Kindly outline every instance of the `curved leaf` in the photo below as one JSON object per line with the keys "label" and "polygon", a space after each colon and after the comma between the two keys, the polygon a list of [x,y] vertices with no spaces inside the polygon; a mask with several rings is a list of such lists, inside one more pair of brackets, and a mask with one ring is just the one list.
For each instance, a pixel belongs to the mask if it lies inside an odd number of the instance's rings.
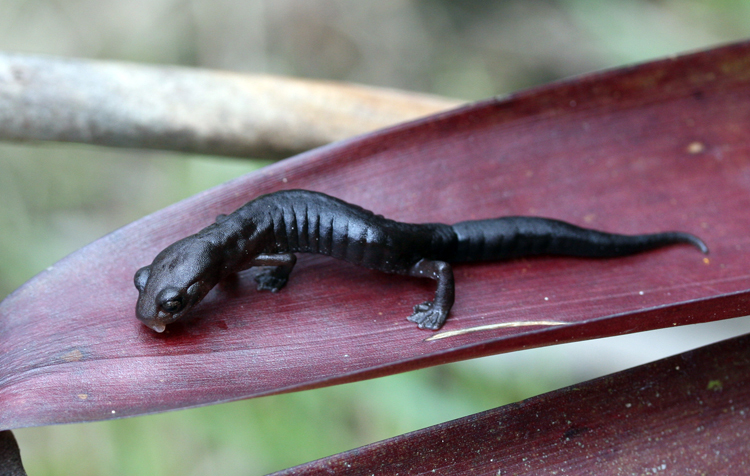
{"label": "curved leaf", "polygon": [[488,475],[584,474],[599,475],[642,474],[720,474],[730,476],[747,474],[750,409],[750,337],[744,336],[499,408],[421,430],[276,473],[275,476],[345,474],[350,476],[380,474]]}
{"label": "curved leaf", "polygon": [[[562,342],[747,315],[750,279],[747,272],[750,189],[747,130],[750,125],[750,42],[706,52],[583,77],[472,106],[318,149],[207,191],[124,227],[66,258],[27,283],[0,304],[0,428],[114,418],[350,381],[488,354]],[[713,250],[708,259],[690,247],[676,247],[618,260],[543,258],[456,266],[457,302],[442,333],[423,332],[405,320],[412,306],[434,293],[434,283],[373,272],[319,256],[302,256],[286,289],[277,294],[255,292],[249,273],[214,290],[195,312],[195,319],[158,336],[134,319],[133,273],[168,244],[211,223],[217,214],[230,212],[258,194],[291,187],[324,191],[395,219],[418,222],[462,220],[516,214],[548,216],[611,231],[635,233],[677,229],[699,234]]]}

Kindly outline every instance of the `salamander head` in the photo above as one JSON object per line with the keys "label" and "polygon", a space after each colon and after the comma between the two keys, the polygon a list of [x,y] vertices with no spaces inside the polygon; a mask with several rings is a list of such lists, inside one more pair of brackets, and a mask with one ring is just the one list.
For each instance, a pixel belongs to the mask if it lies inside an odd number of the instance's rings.
{"label": "salamander head", "polygon": [[156,332],[163,332],[168,324],[178,321],[194,306],[202,300],[205,296],[219,281],[220,267],[215,264],[211,245],[192,236],[172,244],[160,253],[151,264],[140,269],[135,274],[134,283],[139,292],[136,308],[137,319]]}

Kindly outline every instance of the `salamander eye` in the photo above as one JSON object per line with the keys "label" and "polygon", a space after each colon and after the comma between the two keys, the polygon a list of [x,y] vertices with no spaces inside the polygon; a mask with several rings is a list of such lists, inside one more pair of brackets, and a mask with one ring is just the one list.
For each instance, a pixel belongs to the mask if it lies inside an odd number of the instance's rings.
{"label": "salamander eye", "polygon": [[185,299],[176,289],[164,289],[158,296],[159,307],[165,312],[172,314],[178,312],[184,308]]}
{"label": "salamander eye", "polygon": [[166,301],[160,303],[161,308],[166,312],[170,313],[174,313],[178,311],[182,308],[182,299],[173,299]]}

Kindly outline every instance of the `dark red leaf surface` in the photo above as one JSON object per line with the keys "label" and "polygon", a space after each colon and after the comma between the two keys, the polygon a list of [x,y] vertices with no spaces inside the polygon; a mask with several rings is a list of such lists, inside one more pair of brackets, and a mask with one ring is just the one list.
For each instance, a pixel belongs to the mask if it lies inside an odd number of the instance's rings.
{"label": "dark red leaf surface", "polygon": [[[750,215],[750,43],[744,43],[697,54],[579,78],[473,106],[318,149],[212,189],[138,221],[95,242],[38,275],[0,304],[0,428],[115,418],[362,379],[477,356],[563,342],[740,316],[749,313]],[[417,222],[447,222],[516,214],[548,216],[614,232],[637,233],[676,229],[699,234],[712,248],[707,258],[688,245],[615,260],[544,258],[456,266],[457,302],[441,334],[419,330],[405,319],[413,305],[432,297],[434,283],[369,271],[324,257],[302,256],[287,287],[278,294],[256,292],[249,274],[215,289],[195,312],[195,321],[171,326],[165,334],[155,334],[135,320],[133,274],[166,245],[213,222],[216,214],[229,212],[261,193],[300,187],[325,192],[399,220]]]}
{"label": "dark red leaf surface", "polygon": [[274,476],[346,474],[350,476],[380,474],[419,475],[474,475],[478,476],[560,474],[591,475],[642,475],[649,474],[746,476],[750,470],[750,337],[744,336],[510,405],[435,426],[280,472]]}

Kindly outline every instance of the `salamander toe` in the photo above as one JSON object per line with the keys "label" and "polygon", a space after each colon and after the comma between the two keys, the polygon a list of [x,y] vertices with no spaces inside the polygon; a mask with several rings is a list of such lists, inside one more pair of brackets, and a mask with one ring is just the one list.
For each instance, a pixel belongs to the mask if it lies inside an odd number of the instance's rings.
{"label": "salamander toe", "polygon": [[448,311],[434,305],[433,301],[428,301],[414,306],[414,313],[406,319],[417,324],[420,329],[437,330],[441,328],[447,319]]}

